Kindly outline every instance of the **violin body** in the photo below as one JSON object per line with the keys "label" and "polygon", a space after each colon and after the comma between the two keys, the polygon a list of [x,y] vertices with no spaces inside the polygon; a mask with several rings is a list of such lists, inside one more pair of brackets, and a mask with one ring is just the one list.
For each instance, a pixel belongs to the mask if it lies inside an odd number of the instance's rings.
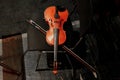
{"label": "violin body", "polygon": [[58,12],[59,18],[55,18],[56,8],[56,6],[51,6],[47,8],[44,12],[44,17],[47,22],[49,26],[49,29],[46,33],[46,40],[49,45],[54,45],[54,30],[56,27],[59,31],[58,36],[58,45],[59,45],[63,44],[66,40],[66,33],[63,29],[64,22],[66,22],[68,17],[68,10],[66,9],[63,10],[61,9],[62,10],[58,9]]}

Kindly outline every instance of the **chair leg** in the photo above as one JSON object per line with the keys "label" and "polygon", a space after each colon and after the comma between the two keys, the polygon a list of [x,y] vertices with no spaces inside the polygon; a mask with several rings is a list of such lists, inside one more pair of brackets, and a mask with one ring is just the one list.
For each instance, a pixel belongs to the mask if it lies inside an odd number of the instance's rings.
{"label": "chair leg", "polygon": [[5,64],[1,62],[0,61],[0,66],[4,67],[3,68],[3,72],[4,70],[5,72],[17,75],[20,75],[22,73],[18,71]]}

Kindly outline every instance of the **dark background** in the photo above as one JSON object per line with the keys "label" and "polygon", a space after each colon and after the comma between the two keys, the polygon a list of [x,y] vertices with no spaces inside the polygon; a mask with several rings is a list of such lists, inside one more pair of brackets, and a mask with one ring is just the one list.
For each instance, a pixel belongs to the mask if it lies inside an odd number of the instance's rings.
{"label": "dark background", "polygon": [[[47,7],[51,5],[64,5],[68,10],[70,14],[70,20],[73,21],[79,19],[80,21],[80,31],[77,35],[83,36],[84,37],[83,41],[84,39],[83,43],[87,42],[87,48],[89,47],[93,54],[97,54],[97,59],[98,60],[95,60],[98,71],[101,77],[101,80],[119,80],[120,78],[120,68],[119,70],[120,64],[120,40],[120,14],[120,0],[72,0],[74,1],[70,0],[0,0],[0,38],[5,36],[17,34],[15,33],[23,33],[28,32],[28,31],[31,26],[24,20],[28,19],[32,19],[42,26],[43,26],[44,29],[48,29],[48,27],[45,22],[44,20],[43,13],[46,8]],[[78,46],[77,50],[76,48],[76,53],[80,51],[79,48],[83,48],[83,46]],[[90,46],[90,43],[92,43],[95,45]],[[96,56],[94,57],[95,59],[96,57]],[[91,39],[88,38],[90,37]]]}

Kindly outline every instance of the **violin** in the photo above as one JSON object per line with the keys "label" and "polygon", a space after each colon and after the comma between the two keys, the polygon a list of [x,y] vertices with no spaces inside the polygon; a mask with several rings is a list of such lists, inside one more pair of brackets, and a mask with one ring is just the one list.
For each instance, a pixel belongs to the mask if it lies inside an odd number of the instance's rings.
{"label": "violin", "polygon": [[[40,26],[32,20],[27,20],[27,22],[28,22],[32,25],[39,30],[40,30],[40,32],[44,34],[45,36],[46,34],[46,40],[48,44],[53,45],[54,45],[54,59],[53,68],[54,66],[53,71],[54,72],[52,73],[57,74],[58,65],[57,60],[57,45],[60,45],[64,43],[66,39],[66,34],[64,30],[63,31],[63,26],[64,22],[66,22],[68,17],[68,13],[67,9],[66,9],[62,7],[56,6],[58,7],[54,6],[51,6],[45,9],[47,10],[44,11],[44,15],[45,19],[48,23],[50,27],[49,26],[49,30],[45,31],[47,30],[45,30]],[[82,59],[77,55],[70,49],[66,46],[64,45],[62,45],[62,48],[76,59],[81,63],[88,69],[91,71],[96,73],[96,70],[90,65]]]}
{"label": "violin", "polygon": [[47,8],[46,8],[44,12],[44,16],[45,20],[48,24],[49,25],[49,29],[50,30],[46,31],[46,40],[49,45],[54,45],[54,30],[55,28],[59,30],[58,39],[58,45],[59,45],[63,44],[66,40],[66,33],[63,29],[64,22],[66,22],[68,17],[68,10],[66,8],[59,6],[51,6]]}
{"label": "violin", "polygon": [[63,44],[66,40],[66,33],[63,29],[64,22],[66,22],[68,17],[68,10],[66,8],[59,6],[51,6],[47,8],[46,9],[44,12],[44,17],[49,26],[49,30],[46,31],[46,42],[50,45],[54,45],[54,60],[53,65],[54,69],[53,67],[53,73],[56,74],[57,74],[58,70],[57,71],[58,67],[57,57],[58,45],[59,45]]}

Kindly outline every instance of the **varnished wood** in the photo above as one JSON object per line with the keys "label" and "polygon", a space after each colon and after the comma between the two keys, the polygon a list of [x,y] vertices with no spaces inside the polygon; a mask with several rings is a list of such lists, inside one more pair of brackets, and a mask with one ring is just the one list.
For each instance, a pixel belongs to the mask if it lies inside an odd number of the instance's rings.
{"label": "varnished wood", "polygon": [[[7,37],[3,39],[2,38],[2,43],[3,55],[1,56],[6,57],[8,57],[4,59],[6,60],[3,60],[3,63],[7,65],[11,68],[19,72],[22,72],[22,59],[21,61],[23,52],[22,45],[22,39],[21,35],[17,35],[15,36]],[[17,74],[13,74],[12,72],[8,72],[8,71],[4,66],[3,71],[3,80],[16,80],[18,76]],[[22,80],[22,77],[21,77],[17,80]]]}

